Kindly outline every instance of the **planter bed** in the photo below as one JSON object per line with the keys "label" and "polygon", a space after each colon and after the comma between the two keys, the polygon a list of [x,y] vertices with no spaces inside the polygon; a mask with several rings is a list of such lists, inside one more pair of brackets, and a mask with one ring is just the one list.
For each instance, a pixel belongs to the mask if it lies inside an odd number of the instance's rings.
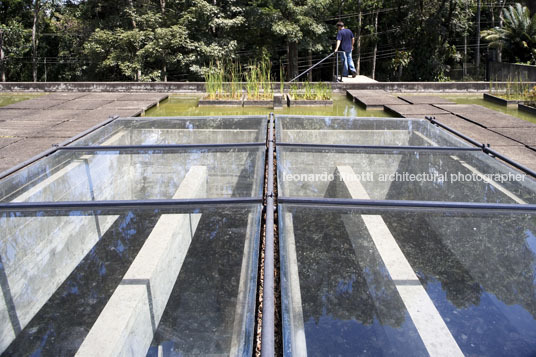
{"label": "planter bed", "polygon": [[250,100],[246,98],[243,102],[243,105],[246,106],[255,106],[268,107],[273,108],[274,104],[274,100],[272,99],[266,100],[268,99],[262,100]]}
{"label": "planter bed", "polygon": [[287,96],[287,104],[289,107],[294,106],[324,106],[333,105],[333,100],[318,100],[292,99],[288,94]]}
{"label": "planter bed", "polygon": [[521,103],[521,104],[525,102],[522,100],[509,100],[493,95],[485,93],[483,95],[483,99],[487,101],[506,106],[513,107]]}
{"label": "planter bed", "polygon": [[536,107],[530,106],[525,104],[519,103],[518,105],[518,109],[519,111],[531,114],[536,115]]}
{"label": "planter bed", "polygon": [[220,100],[216,99],[212,100],[202,99],[198,101],[198,106],[242,106],[242,100]]}

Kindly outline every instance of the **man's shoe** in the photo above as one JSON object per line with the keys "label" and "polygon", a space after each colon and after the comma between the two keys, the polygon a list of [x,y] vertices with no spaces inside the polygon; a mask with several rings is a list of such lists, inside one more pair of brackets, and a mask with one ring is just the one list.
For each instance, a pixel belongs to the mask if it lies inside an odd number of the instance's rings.
{"label": "man's shoe", "polygon": [[357,76],[357,72],[353,71],[352,74],[352,78],[355,78]]}

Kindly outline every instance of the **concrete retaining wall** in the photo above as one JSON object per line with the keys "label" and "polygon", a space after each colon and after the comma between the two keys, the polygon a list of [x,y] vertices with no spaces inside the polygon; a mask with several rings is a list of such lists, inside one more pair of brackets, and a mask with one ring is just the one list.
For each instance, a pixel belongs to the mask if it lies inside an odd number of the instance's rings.
{"label": "concrete retaining wall", "polygon": [[497,62],[489,62],[489,79],[492,81],[516,81],[520,80],[525,81],[529,81],[533,82],[536,81],[536,66],[515,64],[511,63]]}
{"label": "concrete retaining wall", "polygon": [[[63,92],[67,91],[88,92],[154,92],[177,93],[202,93],[206,90],[204,82],[36,82],[8,82],[0,83],[0,92]],[[360,89],[364,90],[371,89],[384,90],[392,92],[489,92],[489,82],[377,82],[375,83],[332,83],[333,89],[337,91],[344,91],[350,89]],[[502,85],[506,90],[506,84],[501,83],[497,83],[493,86],[495,90],[500,90]],[[274,83],[275,88],[279,88],[279,83]],[[529,82],[528,84],[534,86],[536,82]],[[284,87],[289,88],[289,84],[287,82]]]}

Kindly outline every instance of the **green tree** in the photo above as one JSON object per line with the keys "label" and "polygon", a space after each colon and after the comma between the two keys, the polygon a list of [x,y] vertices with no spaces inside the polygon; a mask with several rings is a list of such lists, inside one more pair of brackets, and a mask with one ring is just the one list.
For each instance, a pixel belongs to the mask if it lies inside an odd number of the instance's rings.
{"label": "green tree", "polygon": [[26,53],[30,50],[30,46],[27,44],[28,34],[21,23],[12,20],[5,24],[0,24],[0,76],[2,81],[5,82],[7,78],[11,79],[13,76],[16,80],[16,75],[22,71],[22,59]]}
{"label": "green tree", "polygon": [[504,55],[511,61],[516,62],[536,64],[536,14],[531,18],[528,8],[518,3],[503,10],[502,17],[503,17],[503,27],[497,27],[487,30],[481,32],[482,37],[489,42],[489,47],[494,48],[501,49]]}

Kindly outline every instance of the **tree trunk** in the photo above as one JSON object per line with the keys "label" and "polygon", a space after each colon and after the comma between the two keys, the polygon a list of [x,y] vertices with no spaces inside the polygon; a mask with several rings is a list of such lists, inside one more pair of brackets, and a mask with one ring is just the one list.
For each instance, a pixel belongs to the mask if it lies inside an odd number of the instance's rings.
{"label": "tree trunk", "polygon": [[356,31],[356,50],[357,54],[355,66],[357,74],[358,75],[360,74],[360,70],[361,48],[361,37],[362,15],[361,0],[358,0],[358,27]]}
{"label": "tree trunk", "polygon": [[32,59],[33,69],[32,67],[33,81],[37,83],[37,47],[38,43],[37,36],[37,29],[39,12],[40,4],[40,0],[35,0],[34,11],[33,23],[32,30]]}
{"label": "tree trunk", "polygon": [[[463,77],[466,77],[467,75],[467,67],[468,47],[468,40],[467,42],[468,34],[468,27],[467,27],[464,32],[464,49],[463,68]],[[469,11],[468,8],[468,2],[465,3],[465,9],[467,15]]]}
{"label": "tree trunk", "polygon": [[134,13],[135,9],[133,0],[128,0],[129,5],[131,12],[131,22],[134,29],[137,27],[135,19],[135,17]]}
{"label": "tree trunk", "polygon": [[[312,54],[312,50],[309,49],[308,52],[308,68],[312,67],[313,63]],[[312,82],[313,78],[312,71],[313,70],[309,71],[307,75],[308,75],[308,81],[311,82]]]}
{"label": "tree trunk", "polygon": [[289,73],[290,79],[294,78],[295,77],[299,74],[298,71],[298,43],[294,42],[289,42],[288,46],[289,64]]}
{"label": "tree trunk", "polygon": [[[503,3],[499,11],[499,27],[502,28],[503,26],[503,10],[505,6],[506,2],[507,1],[503,1]],[[497,60],[498,62],[502,62],[502,46],[497,48]]]}
{"label": "tree trunk", "polygon": [[479,70],[480,64],[480,30],[481,0],[477,0],[477,9],[476,20],[477,24],[476,39],[476,59],[475,63],[477,72],[477,75]]}
{"label": "tree trunk", "polygon": [[4,30],[0,29],[0,66],[1,78],[2,82],[6,82],[5,70],[4,59],[3,40],[3,31]]}
{"label": "tree trunk", "polygon": [[161,12],[163,14],[165,14],[166,2],[166,0],[160,0]]}
{"label": "tree trunk", "polygon": [[167,82],[167,65],[165,64],[164,63],[163,68],[164,82]]}
{"label": "tree trunk", "polygon": [[375,79],[376,65],[377,57],[378,37],[378,25],[379,9],[377,9],[375,13],[374,25],[375,31],[375,37],[373,53],[372,73],[372,79]]}
{"label": "tree trunk", "polygon": [[467,34],[465,34],[464,37],[464,51],[463,68],[463,76],[465,77],[467,74],[467,50],[468,52],[467,43]]}

